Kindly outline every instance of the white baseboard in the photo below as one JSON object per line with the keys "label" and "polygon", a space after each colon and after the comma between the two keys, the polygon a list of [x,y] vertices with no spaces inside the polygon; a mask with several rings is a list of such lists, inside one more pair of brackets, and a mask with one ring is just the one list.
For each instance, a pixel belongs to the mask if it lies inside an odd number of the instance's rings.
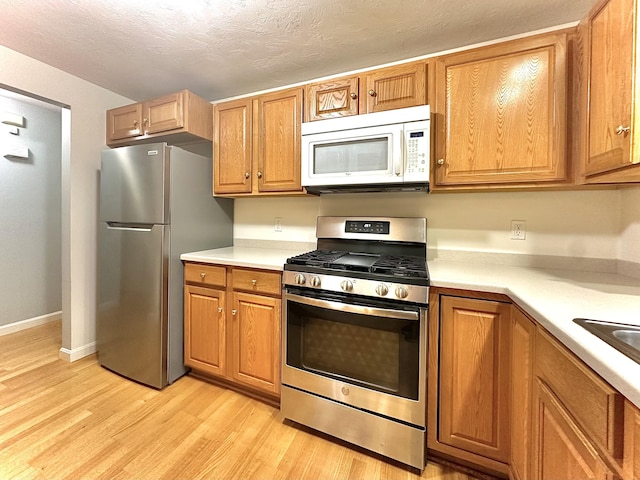
{"label": "white baseboard", "polygon": [[62,311],[60,311],[16,322],[6,325],[0,326],[0,336],[6,335],[37,326],[61,319],[62,317]]}
{"label": "white baseboard", "polygon": [[95,341],[90,343],[73,349],[69,349],[62,347],[59,351],[59,358],[70,363],[97,352],[97,345]]}

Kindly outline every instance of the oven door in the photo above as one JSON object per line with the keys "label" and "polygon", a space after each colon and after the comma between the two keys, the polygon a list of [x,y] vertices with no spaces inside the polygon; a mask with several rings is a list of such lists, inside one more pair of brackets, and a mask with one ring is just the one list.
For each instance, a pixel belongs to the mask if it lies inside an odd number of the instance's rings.
{"label": "oven door", "polygon": [[426,411],[426,308],[414,305],[404,305],[399,302],[378,301],[374,299],[359,300],[351,296],[288,288],[284,295],[285,305],[283,312],[283,362],[282,381],[284,385],[424,428]]}

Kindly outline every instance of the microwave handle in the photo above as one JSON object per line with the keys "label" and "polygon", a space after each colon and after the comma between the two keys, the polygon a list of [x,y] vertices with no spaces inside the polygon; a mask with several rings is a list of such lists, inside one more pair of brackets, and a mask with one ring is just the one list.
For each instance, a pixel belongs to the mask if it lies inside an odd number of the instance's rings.
{"label": "microwave handle", "polygon": [[400,140],[398,147],[400,151],[394,152],[393,159],[393,171],[396,177],[402,176],[404,168],[404,160],[406,153],[405,151],[407,147],[407,142],[405,137],[406,133],[403,129],[398,131],[398,137]]}

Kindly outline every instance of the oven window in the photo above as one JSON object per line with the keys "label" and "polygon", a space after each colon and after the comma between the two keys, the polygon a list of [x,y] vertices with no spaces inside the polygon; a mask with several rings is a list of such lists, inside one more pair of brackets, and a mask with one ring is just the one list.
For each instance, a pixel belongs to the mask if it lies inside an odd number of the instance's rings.
{"label": "oven window", "polygon": [[314,146],[314,157],[313,173],[317,175],[380,171],[385,172],[389,170],[389,137],[379,137],[363,140],[354,140],[332,143],[322,143]]}
{"label": "oven window", "polygon": [[363,313],[350,313],[303,304],[288,300],[287,305],[287,364],[300,369],[364,387],[414,400],[418,400],[419,364],[419,321],[405,320],[370,315]]}

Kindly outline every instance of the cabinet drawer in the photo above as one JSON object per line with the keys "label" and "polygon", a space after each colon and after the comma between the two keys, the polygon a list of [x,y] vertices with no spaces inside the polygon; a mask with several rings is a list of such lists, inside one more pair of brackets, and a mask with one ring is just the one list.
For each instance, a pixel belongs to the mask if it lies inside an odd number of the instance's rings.
{"label": "cabinet drawer", "polygon": [[190,263],[186,263],[184,269],[184,279],[186,283],[195,283],[207,285],[222,286],[222,287],[226,286],[226,272],[225,267]]}
{"label": "cabinet drawer", "polygon": [[252,292],[257,292],[275,295],[281,295],[281,274],[269,272],[247,269],[242,269],[234,268],[232,271],[232,285],[234,290],[244,290]]}
{"label": "cabinet drawer", "polygon": [[536,360],[537,374],[547,383],[573,416],[582,426],[593,440],[617,459],[621,459],[623,450],[624,414],[624,397],[601,379],[579,360],[545,333],[539,330],[536,339]]}

